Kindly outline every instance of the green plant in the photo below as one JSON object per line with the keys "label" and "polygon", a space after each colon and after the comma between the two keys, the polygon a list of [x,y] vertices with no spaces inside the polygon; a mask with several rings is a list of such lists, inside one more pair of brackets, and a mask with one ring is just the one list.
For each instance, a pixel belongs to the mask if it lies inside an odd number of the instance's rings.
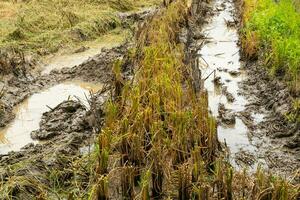
{"label": "green plant", "polygon": [[243,19],[242,42],[242,47],[247,57],[251,57],[257,54],[258,51],[262,53],[265,65],[269,68],[270,73],[277,76],[282,77],[289,81],[292,91],[299,91],[300,60],[300,14],[295,10],[295,6],[291,0],[283,0],[278,3],[270,0],[244,0]]}

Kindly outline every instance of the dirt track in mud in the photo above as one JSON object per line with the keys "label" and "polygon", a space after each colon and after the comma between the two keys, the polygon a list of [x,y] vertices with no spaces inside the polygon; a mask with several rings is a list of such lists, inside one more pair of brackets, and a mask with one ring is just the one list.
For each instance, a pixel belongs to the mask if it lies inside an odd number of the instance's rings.
{"label": "dirt track in mud", "polygon": [[[247,127],[247,138],[250,144],[258,149],[254,153],[241,150],[232,155],[237,165],[252,167],[257,161],[263,159],[267,167],[273,171],[281,173],[287,176],[291,176],[292,171],[300,168],[300,141],[299,124],[294,124],[286,121],[283,114],[291,109],[291,98],[285,85],[272,79],[258,62],[252,63],[244,60],[240,70],[246,73],[246,77],[238,82],[237,94],[245,97],[248,101],[243,110],[232,113],[234,119],[240,119]],[[76,101],[66,101],[51,109],[43,114],[39,129],[30,134],[36,139],[43,140],[42,144],[28,144],[21,151],[0,155],[0,180],[5,182],[10,177],[29,174],[33,177],[39,177],[43,174],[49,174],[49,168],[62,169],[69,165],[73,157],[80,155],[80,148],[89,145],[93,139],[93,135],[102,124],[103,115],[102,104],[108,97],[108,91],[96,94],[91,99],[96,106],[90,110]],[[24,77],[7,77],[2,84],[6,86],[6,94],[3,99],[8,109],[7,115],[0,125],[4,125],[13,118],[13,108],[31,95],[50,87],[66,81],[77,80],[107,84],[112,80],[111,63],[125,54],[129,46],[125,44],[111,49],[105,49],[98,55],[73,68],[66,68],[59,70],[53,70],[50,74],[38,76],[28,74]],[[198,24],[190,24],[189,31],[183,31],[183,39],[191,32],[191,41],[186,41],[196,50],[204,44],[205,38],[202,28],[199,24],[208,24],[212,16],[217,15],[220,10],[213,10],[211,5],[204,3],[200,5],[206,8],[199,16],[208,15],[207,20],[199,17]],[[226,104],[223,109],[224,114],[219,116],[220,123],[225,118],[233,119],[226,115]],[[23,165],[18,169],[11,171],[6,167],[17,164]],[[123,71],[124,76],[129,76],[131,70],[128,68]],[[240,72],[236,70],[234,76],[240,76]],[[225,96],[227,100],[231,93],[229,91]],[[265,116],[258,121],[256,116]],[[233,26],[239,27],[236,20]],[[65,176],[72,176],[71,173]],[[41,178],[41,182],[46,181]]]}
{"label": "dirt track in mud", "polygon": [[5,88],[5,94],[2,98],[2,102],[10,109],[6,114],[7,116],[3,118],[0,124],[5,125],[9,120],[4,119],[12,119],[12,108],[23,101],[31,95],[41,91],[55,85],[66,81],[77,80],[92,82],[105,83],[109,82],[111,78],[111,74],[110,65],[113,60],[117,59],[122,57],[126,51],[126,45],[122,45],[124,46],[119,46],[112,49],[105,49],[99,54],[79,65],[71,68],[64,68],[60,70],[54,70],[47,74],[39,76],[28,74],[26,76],[18,77],[13,76],[11,77],[6,77],[1,83],[1,88]]}
{"label": "dirt track in mud", "polygon": [[[40,193],[35,186],[30,187],[27,184],[26,189],[21,186],[11,186],[7,181],[13,178],[25,178],[35,183],[37,181],[46,185],[51,185],[50,174],[58,172],[62,174],[59,178],[60,181],[64,182],[68,185],[71,177],[75,177],[76,172],[72,171],[74,161],[79,159],[87,153],[90,146],[94,144],[95,136],[99,132],[103,122],[104,113],[102,104],[110,97],[109,86],[113,78],[111,70],[114,61],[123,57],[129,45],[125,44],[111,49],[104,50],[98,55],[79,65],[72,68],[67,68],[57,71],[53,71],[48,75],[41,76],[32,81],[24,87],[23,93],[29,95],[43,91],[50,86],[50,90],[61,85],[64,86],[64,82],[75,82],[78,80],[93,83],[102,83],[103,87],[97,92],[90,96],[88,102],[73,100],[66,100],[54,107],[48,107],[48,111],[42,114],[39,124],[39,128],[28,133],[32,140],[31,142],[15,152],[9,152],[5,149],[7,145],[1,145],[5,153],[0,156],[0,183],[13,188],[12,194],[17,198],[22,199],[30,199],[33,197],[25,195]],[[80,179],[86,179],[89,172],[85,170],[85,174],[77,176],[82,184],[85,185],[87,180],[83,181]],[[130,72],[130,67],[122,69],[124,76],[128,76]],[[11,94],[8,99],[14,98],[14,94],[17,96],[18,92]],[[47,98],[56,98],[54,94]],[[24,189],[27,192],[19,192]],[[56,91],[59,93],[63,91]],[[0,198],[4,197],[0,195]]]}
{"label": "dirt track in mud", "polygon": [[[50,110],[42,115],[39,129],[32,132],[31,136],[35,141],[39,140],[40,142],[29,143],[19,151],[14,152],[10,152],[0,155],[0,179],[3,184],[10,177],[21,177],[32,173],[32,177],[41,177],[46,174],[50,173],[49,169],[61,169],[69,165],[72,158],[80,155],[80,148],[89,145],[93,142],[93,136],[98,131],[97,127],[101,127],[103,116],[102,105],[108,97],[108,92],[104,89],[97,92],[89,99],[89,108],[82,103],[76,100],[67,100],[56,106],[47,110]],[[79,65],[72,68],[66,68],[59,71],[53,71],[48,75],[37,77],[31,81],[19,80],[12,77],[9,89],[14,92],[8,93],[7,100],[15,99],[13,103],[17,104],[29,95],[66,81],[75,80],[87,80],[87,82],[98,82],[104,85],[109,83],[112,79],[111,72],[111,65],[114,60],[122,57],[126,51],[127,44],[108,50],[104,50],[98,55]],[[15,170],[9,170],[10,166],[19,165]],[[21,98],[19,94],[23,94]]]}
{"label": "dirt track in mud", "polygon": [[[7,108],[4,117],[1,118],[0,127],[6,126],[0,132],[1,149],[0,154],[0,185],[14,188],[11,192],[16,198],[23,199],[29,199],[33,197],[25,195],[38,193],[36,186],[31,187],[27,185],[26,189],[21,186],[10,185],[7,181],[14,177],[19,178],[25,177],[34,183],[41,182],[45,185],[51,185],[49,176],[53,173],[59,172],[65,175],[60,177],[61,181],[70,181],[69,177],[74,177],[74,172],[67,170],[72,168],[73,161],[79,159],[87,153],[90,146],[94,144],[94,135],[99,132],[103,122],[103,104],[110,97],[110,86],[113,79],[112,66],[115,61],[124,57],[132,44],[126,42],[110,49],[102,48],[100,53],[73,67],[71,66],[52,70],[49,74],[38,74],[34,71],[18,76],[6,76],[0,83],[0,88],[5,87],[5,93],[1,100]],[[154,13],[156,9],[151,8],[136,13],[124,14],[120,17],[124,19],[124,23],[135,23],[143,21]],[[20,135],[18,140],[12,142],[17,144],[6,143],[7,129],[12,129],[8,134],[14,135],[13,140],[20,134],[26,134],[26,136]],[[67,97],[65,93],[69,91],[71,96],[74,92],[81,95],[86,95],[87,99],[81,100]],[[21,108],[21,112],[33,111],[28,115],[30,119],[19,118],[20,104],[24,104],[25,100],[25,109]],[[129,65],[122,67],[122,74],[126,80],[132,72],[131,67]],[[36,102],[40,106],[29,106],[27,101],[33,99],[33,97],[44,102]],[[34,128],[30,120],[39,122],[38,128]],[[53,102],[44,98],[55,99],[53,106],[49,106],[46,102]],[[19,124],[20,131],[13,133],[16,124]],[[96,89],[92,95],[85,92],[92,88]],[[57,105],[57,100],[64,98],[66,100]],[[40,111],[46,109],[48,111],[38,116]],[[26,123],[33,127],[23,127]],[[79,181],[85,185],[87,181]],[[20,192],[23,188],[28,192]],[[17,111],[17,118],[14,118]],[[5,197],[0,195],[0,199]],[[80,178],[85,179],[84,175]]]}
{"label": "dirt track in mud", "polygon": [[241,169],[245,167],[253,171],[259,166],[298,182],[300,178],[298,170],[300,169],[300,128],[299,124],[295,122],[291,122],[286,119],[285,114],[291,112],[293,99],[290,95],[289,89],[284,83],[277,80],[269,75],[263,65],[258,60],[254,62],[244,59],[239,44],[239,34],[238,30],[240,27],[238,6],[236,2],[228,0],[222,1],[215,0],[210,6],[212,6],[206,19],[206,23],[194,31],[202,34],[202,37],[195,38],[195,45],[201,44],[198,53],[198,64],[202,73],[203,87],[208,91],[209,101],[209,105],[213,115],[218,119],[218,134],[220,142],[224,142],[229,152],[229,161],[236,167]]}

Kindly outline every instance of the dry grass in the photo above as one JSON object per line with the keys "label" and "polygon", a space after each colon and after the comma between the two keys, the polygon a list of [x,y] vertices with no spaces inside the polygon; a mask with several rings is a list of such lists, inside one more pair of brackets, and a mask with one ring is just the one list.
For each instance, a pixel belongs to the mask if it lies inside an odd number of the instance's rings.
{"label": "dry grass", "polygon": [[12,1],[1,1],[0,4],[0,19],[10,19],[14,17],[16,15],[19,8],[20,4],[11,2]]}
{"label": "dry grass", "polygon": [[[122,194],[131,200],[136,192],[134,188],[135,182],[130,180],[141,180],[141,175],[151,173],[151,181],[143,175],[142,191],[140,195],[147,199],[152,192],[152,197],[157,198],[173,190],[165,186],[164,182],[175,181],[171,174],[178,174],[184,167],[191,157],[192,152],[197,149],[205,166],[211,165],[215,155],[216,136],[215,121],[208,115],[207,104],[207,97],[205,93],[197,94],[193,92],[191,76],[191,67],[183,63],[185,54],[182,45],[177,42],[177,38],[181,29],[179,25],[184,23],[188,13],[186,0],[173,3],[166,9],[162,9],[160,13],[142,28],[137,36],[137,46],[134,53],[129,56],[130,61],[137,67],[133,84],[125,82],[120,74],[121,68],[126,62],[119,61],[114,65],[115,79],[115,100],[109,103],[107,107],[106,125],[99,137],[99,157],[97,170],[100,177],[109,177],[110,171],[107,170],[107,165],[103,166],[102,162],[108,162],[103,157],[103,152],[109,152],[101,150],[102,145],[107,146],[107,141],[115,151],[108,151],[112,154],[119,152],[122,156],[119,167],[123,169],[121,181]],[[102,191],[103,184],[98,183],[98,191]],[[180,187],[182,191],[187,183],[183,181]],[[103,142],[103,137],[111,139]],[[181,175],[186,178],[184,170]],[[100,193],[93,193],[99,197]]]}
{"label": "dry grass", "polygon": [[[207,94],[203,91],[197,94],[192,86],[191,66],[185,63],[185,54],[183,46],[177,40],[181,28],[188,16],[187,1],[175,1],[166,8],[161,10],[158,14],[143,26],[137,35],[137,45],[124,61],[116,61],[113,71],[115,75],[113,99],[107,103],[105,126],[99,135],[97,152],[98,156],[96,171],[95,184],[91,192],[92,198],[99,199],[117,198],[132,199],[200,199],[272,199],[297,200],[299,193],[299,186],[295,186],[285,181],[266,174],[259,169],[254,176],[243,173],[235,172],[225,159],[217,156],[217,146],[216,125],[214,119],[209,116],[208,109]],[[134,81],[127,82],[122,78],[121,69],[130,62],[136,67]],[[109,165],[109,160],[116,155],[121,155],[113,163],[115,165]],[[114,191],[121,191],[117,195]]]}
{"label": "dry grass", "polygon": [[[82,44],[87,41],[92,41],[118,28],[123,28],[117,13],[121,12],[136,11],[145,6],[152,6],[160,3],[160,0],[153,0],[149,1],[141,0],[136,1],[130,0],[90,0],[86,1],[78,0],[30,0],[26,1],[0,1],[0,51],[11,52],[12,49],[22,52],[26,55],[30,54],[43,56],[49,54],[54,53],[61,49],[73,48]],[[3,66],[0,64],[1,73],[3,73]]]}

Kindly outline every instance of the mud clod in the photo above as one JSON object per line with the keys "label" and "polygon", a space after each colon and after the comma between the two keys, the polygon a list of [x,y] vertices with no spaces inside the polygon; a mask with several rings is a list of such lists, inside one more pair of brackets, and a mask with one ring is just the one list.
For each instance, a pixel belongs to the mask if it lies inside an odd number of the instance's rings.
{"label": "mud clod", "polygon": [[224,104],[220,103],[219,106],[218,110],[219,116],[220,121],[225,124],[227,125],[231,125],[235,124],[235,114],[230,111],[231,110],[226,109]]}
{"label": "mud clod", "polygon": [[253,166],[257,160],[256,159],[254,155],[250,152],[242,150],[235,154],[236,161],[239,165],[244,166]]}
{"label": "mud clod", "polygon": [[298,129],[298,131],[290,141],[287,141],[285,145],[284,146],[288,148],[295,149],[296,149],[300,150],[300,132]]}
{"label": "mud clod", "polygon": [[15,116],[15,113],[14,115],[12,107],[1,101],[1,98],[0,101],[0,127],[2,127],[6,126],[8,122],[12,120]]}
{"label": "mud clod", "polygon": [[234,77],[239,76],[241,73],[242,72],[236,71],[229,71],[229,74]]}
{"label": "mud clod", "polygon": [[83,46],[79,48],[74,51],[74,53],[80,53],[85,51],[89,49],[89,47]]}
{"label": "mud clod", "polygon": [[228,72],[228,69],[219,67],[216,69],[221,72]]}
{"label": "mud clod", "polygon": [[227,86],[226,86],[222,88],[222,92],[226,97],[227,101],[231,103],[235,101],[235,99],[233,95],[229,92],[228,93]]}
{"label": "mud clod", "polygon": [[86,110],[83,105],[78,102],[72,101],[66,101],[56,106],[52,111],[44,113],[41,120],[40,125],[40,129],[31,133],[31,136],[33,139],[44,140],[52,138],[57,135],[64,133],[65,134],[72,132],[77,132],[85,130],[89,130],[89,124],[85,120]]}
{"label": "mud clod", "polygon": [[221,82],[221,77],[217,76],[219,77],[215,77],[213,80],[213,82],[216,86],[220,86],[224,84]]}

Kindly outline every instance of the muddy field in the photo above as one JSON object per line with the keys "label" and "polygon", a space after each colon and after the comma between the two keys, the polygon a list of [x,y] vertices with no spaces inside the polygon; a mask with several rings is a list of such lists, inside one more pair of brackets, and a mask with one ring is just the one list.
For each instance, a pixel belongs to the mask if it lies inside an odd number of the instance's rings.
{"label": "muddy field", "polygon": [[259,61],[251,61],[244,58],[239,45],[239,32],[240,24],[238,12],[236,9],[236,4],[232,1],[216,1],[208,21],[202,30],[206,38],[198,43],[203,44],[199,52],[199,63],[204,83],[204,87],[208,90],[209,96],[209,105],[213,115],[218,118],[219,122],[218,130],[219,140],[225,143],[231,153],[229,158],[234,166],[235,164],[238,168],[249,167],[254,171],[259,164],[275,172],[294,178],[299,168],[299,152],[300,148],[299,137],[299,123],[288,121],[285,115],[292,112],[292,105],[293,99],[289,92],[288,87],[283,83],[271,77]]}
{"label": "muddy field", "polygon": [[[73,66],[72,65],[62,68],[59,65],[49,73],[41,73],[37,70],[28,71],[24,74],[17,76],[12,75],[4,76],[0,83],[3,90],[3,95],[1,99],[5,108],[1,117],[0,146],[0,175],[1,185],[7,183],[8,180],[14,177],[21,177],[32,178],[49,176],[55,170],[68,174],[65,169],[75,159],[80,159],[81,155],[89,153],[89,147],[94,144],[94,136],[99,132],[103,122],[103,113],[102,106],[110,96],[110,85],[113,79],[111,67],[116,60],[121,59],[132,45],[129,41],[112,48],[103,48],[97,53],[80,64]],[[121,15],[124,19],[124,23],[135,23],[140,21],[153,14],[156,9],[150,8],[145,11]],[[131,71],[130,66],[123,69],[124,77],[130,77]],[[16,184],[12,193],[17,195],[23,187]],[[33,196],[17,196],[21,199],[29,199]],[[50,185],[48,177],[37,181],[47,182]],[[37,192],[35,187],[29,189],[32,193]],[[1,198],[9,198],[2,195]]]}
{"label": "muddy field", "polygon": [[[203,2],[199,5],[203,13],[198,13],[197,21],[191,21],[182,31],[180,41],[186,44],[186,52],[191,58],[195,59],[200,73],[197,68],[193,69],[196,82],[196,88],[205,88],[208,92],[210,112],[218,120],[218,136],[223,148],[223,152],[228,154],[228,159],[233,166],[239,169],[246,167],[253,171],[260,165],[268,170],[299,182],[300,154],[300,124],[296,122],[289,122],[284,115],[292,111],[292,98],[286,85],[270,76],[259,61],[251,61],[244,58],[239,47],[239,16],[235,2],[228,0],[217,0],[210,3]],[[6,183],[13,178],[26,176],[34,182],[42,182],[50,186],[49,179],[43,178],[56,170],[61,172],[60,178],[67,181],[72,177],[77,176],[67,167],[73,167],[71,162],[89,153],[94,143],[94,136],[100,131],[103,124],[104,110],[102,106],[111,96],[110,87],[113,81],[112,65],[116,60],[124,57],[134,43],[130,41],[109,49],[104,48],[96,55],[77,65],[53,70],[49,73],[41,74],[34,71],[28,71],[24,74],[4,76],[0,83],[0,88],[3,88],[2,104],[4,112],[0,113],[0,182]],[[79,87],[78,93],[69,92],[71,96],[86,95],[81,98],[66,98],[54,106],[38,102],[48,110],[38,117],[39,127],[35,130],[29,129],[25,140],[21,135],[22,141],[15,140],[11,143],[7,142],[11,136],[7,135],[7,129],[12,127],[18,120],[23,120],[18,114],[20,105],[36,95],[63,84],[44,98],[60,98],[57,93],[62,93],[67,83],[71,83]],[[126,20],[140,22],[155,13],[151,8],[150,11],[121,16]],[[129,63],[122,70],[122,76],[126,79],[131,79],[134,71]],[[21,184],[14,182],[13,194],[17,194],[24,189]],[[33,194],[41,188],[26,186],[29,191]],[[88,174],[80,174],[79,179],[88,179]],[[30,198],[21,194],[20,199]],[[88,82],[90,86],[79,86]],[[87,92],[94,89],[94,95]],[[27,128],[20,125],[20,129]]]}

